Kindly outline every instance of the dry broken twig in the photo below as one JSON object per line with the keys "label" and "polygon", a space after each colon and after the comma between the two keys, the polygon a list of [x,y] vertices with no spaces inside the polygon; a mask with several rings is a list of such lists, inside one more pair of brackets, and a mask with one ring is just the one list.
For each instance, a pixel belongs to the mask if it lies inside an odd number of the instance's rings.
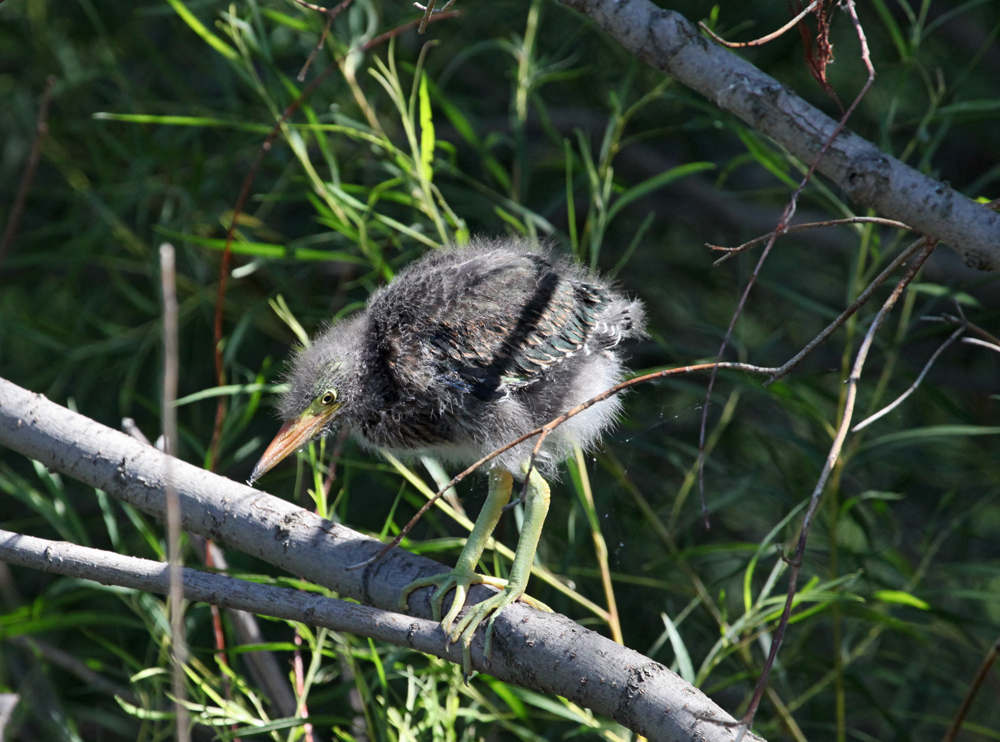
{"label": "dry broken twig", "polygon": [[702,21],[697,25],[717,43],[731,49],[760,46],[776,39],[794,27],[825,0],[815,0],[785,25],[773,32],[757,39],[745,42],[736,42],[728,41],[719,36]]}
{"label": "dry broken twig", "polygon": [[794,357],[778,368],[772,376],[764,383],[765,388],[784,376],[797,365],[862,307],[869,301],[875,290],[879,287],[901,266],[911,257],[925,247],[929,242],[928,238],[921,238],[904,249],[866,288],[843,312],[798,353]]}
{"label": "dry broken twig", "polygon": [[[851,218],[836,219],[789,226],[784,230],[785,234],[831,226],[868,223],[892,227],[905,230],[912,231],[909,226],[895,220],[884,219],[879,217],[849,217]],[[712,266],[717,266],[726,261],[737,254],[769,240],[774,234],[774,230],[735,247],[727,247],[706,243],[706,247],[710,250],[727,253],[714,262]]]}

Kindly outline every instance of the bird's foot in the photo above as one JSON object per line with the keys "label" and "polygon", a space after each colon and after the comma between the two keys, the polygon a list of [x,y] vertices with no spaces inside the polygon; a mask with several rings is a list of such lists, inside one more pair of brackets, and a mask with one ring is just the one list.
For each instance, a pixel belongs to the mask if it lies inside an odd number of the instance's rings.
{"label": "bird's foot", "polygon": [[[457,643],[461,646],[463,658],[462,663],[466,681],[472,676],[470,650],[472,638],[482,622],[488,618],[484,647],[484,658],[489,661],[494,620],[498,612],[519,599],[537,609],[552,612],[550,608],[540,601],[525,595],[523,591],[509,585],[506,580],[463,570],[456,569],[449,573],[434,575],[416,580],[403,589],[399,605],[401,610],[409,611],[408,598],[415,590],[425,587],[437,587],[430,599],[434,620],[439,621],[446,636],[446,645]],[[456,618],[463,607],[470,587],[476,584],[485,584],[498,588],[500,592],[479,603],[470,606],[466,614],[453,626]],[[444,598],[453,588],[455,592],[449,612],[442,618]]]}
{"label": "bird's foot", "polygon": [[484,640],[483,654],[485,662],[489,665],[495,620],[499,612],[516,601],[520,600],[538,609],[552,613],[552,609],[541,602],[524,594],[523,590],[519,591],[516,587],[507,585],[498,593],[477,604],[471,605],[466,613],[448,633],[449,642],[461,644],[463,654],[463,666],[466,672],[466,678],[469,677],[469,660],[471,641],[482,622],[488,619]]}

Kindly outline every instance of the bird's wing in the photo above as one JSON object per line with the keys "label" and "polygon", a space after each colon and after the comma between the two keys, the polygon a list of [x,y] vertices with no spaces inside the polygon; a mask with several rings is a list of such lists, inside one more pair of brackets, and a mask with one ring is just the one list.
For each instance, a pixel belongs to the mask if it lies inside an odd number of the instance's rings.
{"label": "bird's wing", "polygon": [[397,368],[397,377],[422,384],[437,383],[486,398],[534,383],[547,369],[575,353],[584,351],[598,314],[611,301],[608,290],[560,273],[541,254],[501,252],[476,252],[461,260],[457,259],[441,264],[429,262],[425,270],[414,272],[382,294],[371,307],[384,337],[394,339],[385,349],[391,358],[388,366]]}

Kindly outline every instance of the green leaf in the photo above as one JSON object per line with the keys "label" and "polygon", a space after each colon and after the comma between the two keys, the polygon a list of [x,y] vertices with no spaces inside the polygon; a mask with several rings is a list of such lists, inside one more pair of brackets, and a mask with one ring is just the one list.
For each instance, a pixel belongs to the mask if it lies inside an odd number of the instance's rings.
{"label": "green leaf", "polygon": [[523,235],[527,235],[528,231],[526,226],[514,216],[503,209],[499,206],[495,206],[494,211],[499,217],[509,224],[519,233]]}
{"label": "green leaf", "polygon": [[678,674],[686,681],[690,683],[695,683],[695,673],[691,659],[685,644],[677,629],[673,622],[666,613],[661,613],[661,618],[664,624],[670,642],[674,651],[678,667]]}
{"label": "green leaf", "polygon": [[990,99],[984,99],[980,100],[970,100],[957,102],[940,108],[937,113],[936,118],[942,118],[950,116],[963,115],[970,115],[979,116],[983,114],[990,114],[1000,111],[1000,100]]}
{"label": "green leaf", "polygon": [[1000,427],[993,427],[969,425],[939,425],[920,428],[889,434],[873,440],[867,445],[862,448],[865,450],[886,444],[902,445],[914,442],[922,442],[938,438],[975,436],[984,435],[1000,435]]}
{"label": "green leaf", "polygon": [[431,106],[426,73],[423,73],[419,89],[419,103],[421,134],[421,141],[420,150],[422,175],[428,182],[432,181],[433,175],[432,163],[434,158],[435,138],[435,133],[432,116]]}
{"label": "green leaf", "polygon": [[914,291],[936,297],[943,298],[948,298],[961,304],[974,307],[981,307],[980,302],[971,295],[965,292],[957,291],[954,288],[933,283],[922,282],[924,283],[912,283],[909,288]]}
{"label": "green leaf", "polygon": [[883,0],[874,0],[873,5],[884,27],[899,55],[899,61],[905,62],[909,60],[912,55],[910,47],[892,11]]}
{"label": "green leaf", "polygon": [[884,602],[889,603],[911,606],[923,610],[929,610],[931,605],[907,592],[895,590],[880,590],[873,593],[873,597]]}
{"label": "green leaf", "polygon": [[607,219],[608,223],[626,206],[633,201],[644,196],[653,191],[666,185],[699,172],[715,168],[714,163],[706,162],[695,162],[676,167],[652,177],[631,188],[621,195],[609,209]]}
{"label": "green leaf", "polygon": [[[229,247],[232,254],[274,258],[291,258],[300,260],[323,261],[327,260],[345,262],[368,266],[368,262],[359,256],[337,251],[327,251],[308,248],[292,248],[282,245],[269,243],[251,242],[234,239]],[[213,250],[225,250],[226,239],[218,238],[206,238],[188,233],[179,232],[156,226],[155,231],[172,239],[181,240]]]}
{"label": "green leaf", "polygon": [[189,27],[210,46],[231,61],[238,61],[239,53],[214,34],[196,18],[181,0],[167,0],[174,10]]}
{"label": "green leaf", "polygon": [[174,406],[180,407],[200,400],[222,396],[231,396],[243,393],[253,393],[259,391],[266,391],[270,393],[279,393],[288,387],[284,384],[279,385],[271,384],[254,383],[250,384],[235,384],[208,388],[184,397],[175,401]]}

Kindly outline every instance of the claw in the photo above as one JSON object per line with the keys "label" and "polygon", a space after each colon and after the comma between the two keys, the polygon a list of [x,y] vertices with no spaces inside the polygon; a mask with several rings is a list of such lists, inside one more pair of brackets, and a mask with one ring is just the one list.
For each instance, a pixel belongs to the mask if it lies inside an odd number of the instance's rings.
{"label": "claw", "polygon": [[[445,645],[460,644],[463,658],[463,668],[466,684],[474,673],[471,668],[471,641],[480,624],[489,617],[484,655],[487,661],[491,642],[495,613],[524,596],[522,592],[510,588],[506,580],[457,569],[449,573],[434,575],[416,580],[403,588],[399,603],[400,610],[409,611],[408,600],[410,595],[418,589],[426,587],[437,587],[430,600],[434,620],[440,622],[445,636]],[[485,584],[498,588],[501,592],[473,606],[455,623],[465,604],[469,588],[476,584]],[[450,609],[442,619],[444,600],[451,590],[455,591]]]}
{"label": "claw", "polygon": [[[489,663],[495,619],[498,612],[515,601],[523,599],[534,607],[549,610],[547,606],[524,595],[550,496],[548,485],[536,471],[526,470],[525,520],[508,581],[477,574],[475,568],[511,494],[513,478],[509,471],[494,468],[490,474],[490,488],[486,502],[453,571],[416,580],[402,589],[400,608],[408,611],[408,596],[417,589],[432,586],[436,588],[430,600],[435,620],[440,621],[447,644],[461,644],[462,662],[466,683],[472,675],[470,650],[472,640],[482,621],[487,621],[484,643],[484,660]],[[459,618],[471,585],[486,584],[499,588],[500,592],[468,608],[464,616]],[[441,618],[444,599],[453,588],[456,592],[446,617]]]}

